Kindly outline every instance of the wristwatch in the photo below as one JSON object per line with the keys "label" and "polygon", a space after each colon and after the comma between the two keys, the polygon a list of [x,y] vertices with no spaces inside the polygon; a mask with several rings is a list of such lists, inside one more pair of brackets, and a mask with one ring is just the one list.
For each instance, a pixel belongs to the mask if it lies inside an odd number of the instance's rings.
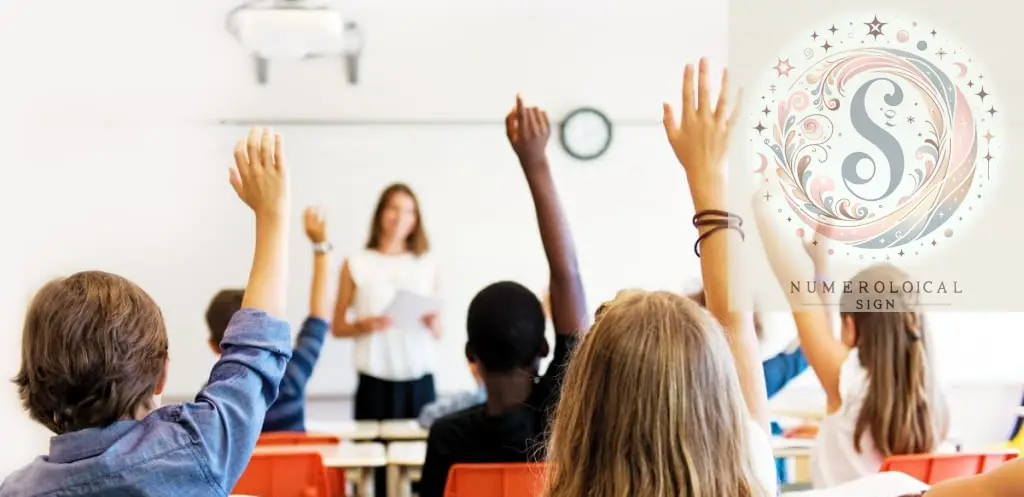
{"label": "wristwatch", "polygon": [[314,243],[313,248],[314,254],[320,255],[330,253],[333,247],[329,241],[322,241],[324,242]]}

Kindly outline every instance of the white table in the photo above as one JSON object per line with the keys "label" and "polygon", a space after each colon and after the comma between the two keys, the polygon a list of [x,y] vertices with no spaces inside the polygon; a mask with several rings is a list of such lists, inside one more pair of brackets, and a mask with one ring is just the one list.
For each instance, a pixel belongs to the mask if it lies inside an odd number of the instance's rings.
{"label": "white table", "polygon": [[787,438],[776,436],[771,436],[771,444],[774,456],[781,459],[792,459],[794,463],[794,474],[792,479],[794,483],[801,483],[810,481],[810,465],[811,449],[814,443],[814,439]]}
{"label": "white table", "polygon": [[426,443],[421,441],[400,441],[390,443],[387,448],[387,484],[389,497],[409,497],[412,482],[420,480],[422,467],[424,463],[427,449]]}
{"label": "white table", "polygon": [[416,420],[382,420],[380,423],[379,437],[386,441],[419,441],[426,440],[429,434],[428,430],[423,429]]}
{"label": "white table", "polygon": [[307,433],[333,435],[337,436],[343,440],[360,441],[372,441],[378,439],[380,432],[380,423],[377,421],[359,421],[346,420],[342,421],[309,421],[306,423]]}
{"label": "white table", "polygon": [[346,479],[354,482],[357,488],[357,494],[364,497],[369,497],[373,479],[373,469],[387,465],[388,461],[386,448],[381,443],[342,443],[335,445],[301,445],[279,446],[258,446],[255,450],[254,454],[284,454],[316,452],[320,454],[326,468],[346,470]]}

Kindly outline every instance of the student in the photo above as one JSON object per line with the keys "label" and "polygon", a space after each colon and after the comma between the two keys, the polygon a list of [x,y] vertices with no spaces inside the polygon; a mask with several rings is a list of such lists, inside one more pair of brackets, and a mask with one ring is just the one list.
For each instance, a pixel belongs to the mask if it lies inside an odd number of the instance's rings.
{"label": "student", "polygon": [[521,99],[517,98],[516,107],[506,118],[507,137],[518,157],[533,198],[542,242],[549,265],[552,318],[556,334],[553,360],[544,375],[538,378],[539,361],[550,352],[544,336],[545,319],[541,303],[533,292],[516,283],[506,281],[492,284],[479,292],[471,302],[467,316],[468,341],[466,348],[467,358],[478,363],[488,394],[486,404],[464,410],[438,420],[431,428],[420,488],[421,497],[440,497],[444,492],[449,469],[456,463],[528,462],[534,458],[536,447],[543,447],[549,410],[557,403],[561,392],[560,378],[575,345],[577,336],[587,327],[588,317],[574,244],[555,189],[545,151],[550,132],[547,114],[536,108],[525,108]]}
{"label": "student", "polygon": [[261,135],[255,128],[236,148],[230,184],[256,215],[255,253],[242,310],[234,316],[221,343],[224,353],[214,366],[208,383],[192,403],[157,407],[167,376],[168,356],[166,327],[159,308],[142,289],[122,277],[98,271],[81,272],[43,285],[29,305],[22,338],[22,362],[15,380],[22,400],[31,417],[55,433],[47,453],[8,477],[0,487],[2,497],[134,495],[228,495],[247,465],[254,448],[266,410],[275,398],[291,351],[289,325],[279,318],[285,315],[289,211],[286,172],[280,138],[265,130]]}
{"label": "student", "polygon": [[727,249],[741,242],[741,228],[706,225],[704,221],[727,222],[728,217],[717,218],[726,211],[723,157],[730,130],[726,96],[727,82],[724,72],[717,106],[711,107],[706,61],[701,59],[697,107],[694,103],[693,66],[687,65],[684,76],[682,122],[678,126],[667,103],[664,120],[669,141],[686,173],[694,205],[702,273],[710,316],[691,300],[669,292],[625,291],[599,309],[596,321],[567,370],[562,398],[557,408],[550,442],[546,497],[606,497],[631,496],[662,497],[774,496],[778,488],[768,434],[767,400],[752,317],[739,297],[740,291],[731,292]]}
{"label": "student", "polygon": [[[468,365],[477,385],[476,389],[458,394],[449,398],[438,400],[424,407],[418,419],[419,424],[425,429],[429,429],[436,420],[448,415],[486,402],[486,389],[477,363],[471,360]],[[541,301],[545,318],[549,320],[551,315],[550,306],[550,294],[546,288]]]}
{"label": "student", "polygon": [[[765,379],[767,397],[770,399],[780,392],[787,384],[805,371],[808,365],[805,357],[798,343],[762,362],[762,368]],[[776,461],[777,480],[781,483],[788,482],[787,460],[779,457]],[[753,314],[753,324],[757,338],[761,341],[763,332],[762,326],[758,313]],[[706,308],[706,301],[703,289],[688,297],[702,307]],[[782,435],[785,433],[777,422],[772,421],[770,426],[772,435]]]}
{"label": "student", "polygon": [[[916,293],[889,293],[890,286],[903,290],[902,282],[910,280],[908,275],[891,265],[874,265],[860,272],[849,283],[837,282],[836,288],[850,287],[840,296],[841,340],[834,337],[827,312],[820,304],[817,295],[789,291],[790,282],[827,281],[826,275],[817,275],[813,280],[799,270],[807,264],[785,259],[789,253],[781,247],[759,208],[758,223],[761,236],[776,276],[793,300],[793,313],[802,347],[826,394],[828,415],[821,425],[812,453],[812,482],[815,488],[826,488],[877,473],[886,456],[933,452],[945,438],[948,430],[948,409],[930,363],[924,324],[918,310]],[[882,300],[896,304],[894,312],[858,310],[858,302]],[[824,227],[822,236],[815,236],[822,244],[829,236]]]}
{"label": "student", "polygon": [[[326,237],[325,222],[321,212],[311,207],[306,209],[304,216],[305,232],[313,245],[314,265],[308,316],[304,321],[280,386],[279,395],[266,413],[262,432],[305,432],[305,388],[314,370],[326,335],[330,327],[331,304],[327,288],[331,264],[330,257],[331,246]],[[220,344],[232,316],[240,310],[244,297],[244,290],[223,290],[214,297],[206,313],[206,319],[210,332],[210,346],[217,355],[222,354]]]}

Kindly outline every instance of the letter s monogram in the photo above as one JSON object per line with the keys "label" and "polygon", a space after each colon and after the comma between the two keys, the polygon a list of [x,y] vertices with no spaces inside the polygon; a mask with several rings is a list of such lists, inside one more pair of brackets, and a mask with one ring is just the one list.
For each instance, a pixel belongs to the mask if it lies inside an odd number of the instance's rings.
{"label": "letter s monogram", "polygon": [[[902,180],[904,169],[904,153],[897,139],[871,120],[866,110],[866,93],[873,84],[879,81],[886,81],[893,85],[894,91],[884,96],[884,101],[891,106],[898,106],[903,100],[903,91],[897,83],[887,78],[876,78],[859,87],[852,100],[850,114],[852,125],[857,132],[881,151],[889,164],[889,174],[888,183],[884,193],[874,198],[863,197],[855,192],[851,185],[863,185],[872,181],[877,173],[878,166],[870,155],[859,151],[850,154],[844,159],[841,170],[844,183],[853,195],[865,201],[876,201],[886,198],[894,192]],[[873,167],[871,174],[866,179],[857,174],[857,164],[863,159],[870,161]]]}

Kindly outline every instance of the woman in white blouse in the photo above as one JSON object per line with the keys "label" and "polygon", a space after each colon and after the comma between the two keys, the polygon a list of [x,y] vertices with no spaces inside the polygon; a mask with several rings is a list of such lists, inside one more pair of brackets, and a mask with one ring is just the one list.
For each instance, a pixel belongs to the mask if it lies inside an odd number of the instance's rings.
{"label": "woman in white blouse", "polygon": [[383,314],[400,290],[423,295],[435,295],[438,289],[438,270],[428,252],[428,239],[422,223],[418,201],[412,190],[404,184],[396,183],[387,187],[380,196],[373,219],[368,240],[364,250],[349,257],[342,266],[340,286],[332,332],[335,337],[355,338],[354,355],[358,378],[354,417],[358,420],[406,419],[416,418],[423,406],[436,400],[433,373],[435,366],[435,342],[441,335],[440,321],[436,313],[423,315],[421,328],[405,329],[394,326]]}

